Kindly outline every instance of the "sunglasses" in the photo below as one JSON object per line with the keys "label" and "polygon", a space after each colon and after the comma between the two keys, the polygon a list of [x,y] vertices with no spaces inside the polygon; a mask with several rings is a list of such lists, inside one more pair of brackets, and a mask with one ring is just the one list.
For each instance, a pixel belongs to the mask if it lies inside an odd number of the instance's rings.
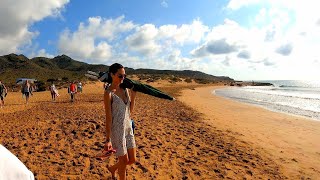
{"label": "sunglasses", "polygon": [[125,78],[126,78],[126,74],[122,74],[124,75],[121,74],[117,76],[119,77],[118,78],[122,79]]}

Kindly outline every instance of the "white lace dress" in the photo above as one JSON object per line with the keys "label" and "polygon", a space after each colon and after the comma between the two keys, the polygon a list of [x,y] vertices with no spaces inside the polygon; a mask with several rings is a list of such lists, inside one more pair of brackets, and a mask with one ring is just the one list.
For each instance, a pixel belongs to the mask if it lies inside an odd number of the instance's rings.
{"label": "white lace dress", "polygon": [[135,148],[136,146],[130,116],[130,99],[128,95],[128,91],[126,89],[125,92],[127,102],[125,102],[119,97],[115,94],[107,89],[106,92],[111,92],[112,96],[112,102],[111,106],[112,114],[111,137],[112,146],[116,151],[115,156],[122,156],[126,154],[127,154],[127,149]]}

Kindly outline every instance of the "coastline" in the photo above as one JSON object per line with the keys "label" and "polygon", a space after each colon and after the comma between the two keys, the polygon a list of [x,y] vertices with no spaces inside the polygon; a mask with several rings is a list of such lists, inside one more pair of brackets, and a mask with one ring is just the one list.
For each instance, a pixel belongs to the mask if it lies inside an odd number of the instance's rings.
{"label": "coastline", "polygon": [[[295,116],[299,118],[307,119],[316,121],[320,122],[320,117],[318,116],[313,116],[309,114],[302,113],[290,110],[281,110],[277,108],[268,107],[268,106],[261,104],[256,103],[249,100],[250,101],[245,101],[240,99],[228,97],[222,95],[218,95],[215,91],[219,89],[228,89],[232,88],[236,90],[240,87],[228,86],[230,87],[225,87],[215,88],[213,91],[215,92],[211,93],[217,96],[222,97],[229,100],[234,101],[261,108],[278,113],[284,114],[292,116]],[[245,98],[244,98],[245,100],[247,99]],[[307,111],[306,109],[305,111]]]}
{"label": "coastline", "polygon": [[320,138],[320,122],[298,116],[294,116],[278,112],[270,111],[264,108],[235,101],[212,94],[213,89],[222,88],[221,86],[199,87],[194,90],[183,90],[182,95],[178,99],[193,108],[202,113],[207,124],[212,125],[220,129],[234,132],[238,134],[240,138],[251,143],[267,155],[273,158],[276,163],[282,166],[287,177],[306,177],[315,178],[320,176],[320,145],[318,141]]}

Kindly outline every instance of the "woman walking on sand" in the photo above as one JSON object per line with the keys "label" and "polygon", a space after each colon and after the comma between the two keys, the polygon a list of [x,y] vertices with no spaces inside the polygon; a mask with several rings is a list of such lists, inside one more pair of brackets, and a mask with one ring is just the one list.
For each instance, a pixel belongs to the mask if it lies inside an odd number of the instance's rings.
{"label": "woman walking on sand", "polygon": [[123,81],[126,75],[124,67],[120,64],[116,63],[109,66],[108,83],[111,85],[106,88],[104,95],[104,101],[106,116],[106,137],[107,141],[104,147],[105,152],[115,149],[116,151],[115,155],[118,157],[118,162],[112,166],[108,166],[108,169],[111,173],[114,179],[116,170],[118,170],[118,173],[121,180],[126,179],[126,166],[132,164],[136,161],[136,146],[134,136],[130,119],[130,114],[132,113],[134,105],[136,92],[135,91],[120,87],[120,85]]}
{"label": "woman walking on sand", "polygon": [[59,95],[58,91],[55,85],[54,84],[53,82],[52,85],[50,87],[50,91],[52,99],[52,101],[55,101],[57,99],[55,98],[59,96]]}

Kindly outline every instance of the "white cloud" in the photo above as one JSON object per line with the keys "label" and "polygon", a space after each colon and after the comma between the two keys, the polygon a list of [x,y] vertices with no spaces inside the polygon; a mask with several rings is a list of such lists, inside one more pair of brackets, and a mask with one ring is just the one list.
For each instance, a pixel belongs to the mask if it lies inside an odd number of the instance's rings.
{"label": "white cloud", "polygon": [[121,16],[115,19],[104,19],[100,17],[89,17],[87,23],[81,22],[76,32],[72,32],[67,29],[63,31],[60,35],[59,39],[58,46],[60,53],[67,54],[80,60],[83,60],[89,62],[94,62],[99,63],[108,61],[112,56],[112,47],[110,44],[112,41],[118,38],[120,33],[125,32],[132,30],[136,26],[131,22],[124,22],[124,16]]}
{"label": "white cloud", "polygon": [[245,50],[243,50],[239,52],[237,56],[237,57],[245,59],[250,59],[251,55],[249,51]]}
{"label": "white cloud", "polygon": [[252,7],[264,7],[260,11],[259,15],[256,18],[256,22],[263,20],[272,20],[274,24],[285,25],[290,20],[294,20],[294,24],[299,28],[304,29],[309,29],[319,20],[320,16],[318,13],[318,8],[319,4],[317,1],[309,0],[302,1],[296,0],[230,0],[226,7],[234,11],[238,10],[238,9],[251,6]]}
{"label": "white cloud", "polygon": [[2,0],[0,3],[0,54],[15,53],[20,52],[22,48],[27,45],[31,46],[32,40],[40,33],[36,31],[33,32],[29,29],[32,24],[45,18],[49,16],[59,16],[60,12],[69,1],[70,0],[49,0],[45,1],[41,0],[17,0],[13,1],[9,0]]}
{"label": "white cloud", "polygon": [[92,17],[88,18],[88,24],[87,26],[83,23],[82,22],[77,30],[87,36],[93,36],[97,38],[104,38],[109,40],[113,40],[115,36],[116,38],[118,34],[118,33],[125,32],[132,30],[135,26],[131,21],[127,22],[124,22],[124,16],[121,16],[115,19],[104,19],[100,17]]}
{"label": "white cloud", "polygon": [[125,66],[137,69],[138,68],[158,69],[167,70],[192,70],[203,71],[207,70],[207,66],[203,64],[199,63],[199,61],[193,58],[190,58],[184,57],[178,49],[174,49],[162,56],[155,56],[151,57],[143,56],[134,56],[127,53],[122,53],[112,59],[109,64],[111,64],[114,62],[118,62]]}
{"label": "white cloud", "polygon": [[[63,53],[77,59],[92,63],[103,63],[108,64],[115,62],[119,62],[126,66],[136,68],[177,69],[181,70],[186,69],[201,70],[216,75],[226,75],[238,79],[251,79],[253,73],[257,79],[283,78],[284,74],[291,79],[300,76],[308,77],[316,75],[320,75],[315,67],[319,67],[320,57],[318,50],[320,46],[320,16],[318,10],[317,2],[307,0],[303,2],[295,0],[230,0],[227,7],[236,18],[238,10],[242,8],[261,8],[257,14],[250,14],[250,20],[239,18],[239,21],[227,19],[223,23],[209,27],[198,18],[189,23],[181,24],[165,24],[158,26],[151,24],[143,24],[139,25],[127,20],[122,16],[110,19],[99,17],[91,17],[79,24],[76,30],[65,29],[61,32],[58,42],[58,54]],[[40,21],[47,17],[59,17],[62,9],[70,0],[49,0],[45,1],[37,0],[19,0],[15,1],[4,0],[0,1],[0,53],[9,53],[30,50],[31,54],[37,56],[54,57],[32,41],[40,32],[30,29],[33,23]],[[161,0],[161,6],[168,9],[168,0]],[[192,54],[184,54],[191,49]]]}
{"label": "white cloud", "polygon": [[230,66],[231,65],[230,62],[230,57],[228,56],[226,56],[224,61],[222,61],[222,65],[223,64],[226,66]]}
{"label": "white cloud", "polygon": [[187,43],[192,44],[198,43],[204,38],[205,34],[208,30],[208,27],[204,25],[200,20],[195,20],[190,24],[183,24],[180,26],[170,24],[161,26],[158,28],[152,24],[146,24],[136,27],[135,33],[130,35],[126,38],[126,43],[129,49],[130,50],[138,52],[145,56],[153,56],[171,49],[178,45],[182,46]]}
{"label": "white cloud", "polygon": [[254,33],[256,34],[251,34],[253,31],[256,31],[256,29],[253,29],[251,30],[252,32],[247,28],[241,26],[241,25],[234,21],[229,19],[225,19],[224,23],[220,25],[214,26],[207,36],[206,39],[206,41],[210,41],[214,40],[225,39],[232,44],[234,44],[235,43],[240,45],[241,44],[246,41],[254,39],[256,40],[258,34]]}
{"label": "white cloud", "polygon": [[237,10],[243,7],[259,3],[260,2],[262,2],[262,0],[230,0],[227,6],[227,8],[234,10]]}
{"label": "white cloud", "polygon": [[168,3],[166,1],[162,1],[161,4],[162,7],[167,8],[168,8]]}
{"label": "white cloud", "polygon": [[111,63],[116,61],[133,68],[149,68],[190,69],[203,68],[198,66],[195,58],[184,57],[180,50],[185,44],[190,45],[195,45],[203,40],[209,28],[203,24],[200,20],[195,20],[188,24],[182,24],[181,26],[173,25],[165,25],[157,27],[153,24],[145,24],[139,25],[125,21],[123,16],[113,19],[105,19],[98,17],[90,17],[87,22],[80,23],[77,31],[72,31],[65,29],[60,35],[58,43],[59,53],[63,53],[77,59],[91,63]]}
{"label": "white cloud", "polygon": [[[254,44],[262,38],[258,38],[259,34],[256,29],[250,30],[242,27],[234,21],[226,19],[223,24],[215,26],[212,29],[207,35],[204,43],[191,51],[191,54],[196,57],[201,57],[214,56],[224,54],[229,54],[234,53],[246,48],[250,48],[250,44]],[[229,56],[232,57],[234,56]]]}
{"label": "white cloud", "polygon": [[112,52],[111,47],[108,43],[104,42],[100,42],[96,47],[92,53],[91,56],[92,59],[97,60],[104,60],[108,59],[112,56]]}
{"label": "white cloud", "polygon": [[53,55],[52,55],[48,53],[47,53],[45,49],[40,49],[37,53],[37,54],[31,56],[36,57],[43,57],[52,58],[55,56]]}
{"label": "white cloud", "polygon": [[203,24],[200,20],[195,20],[190,24],[184,24],[179,27],[176,25],[164,25],[159,28],[159,38],[163,38],[173,40],[173,43],[177,43],[182,45],[185,43],[198,43],[203,39],[206,32],[208,32],[209,28]]}
{"label": "white cloud", "polygon": [[283,45],[282,45],[276,49],[276,52],[284,56],[287,56],[291,54],[293,48],[292,44],[288,43],[287,43]]}
{"label": "white cloud", "polygon": [[136,32],[135,33],[128,36],[125,41],[129,49],[129,50],[136,51],[140,53],[145,56],[151,56],[156,55],[159,51],[160,53],[160,45],[157,44],[156,40],[158,32],[158,29],[152,24],[146,24],[136,28]]}
{"label": "white cloud", "polygon": [[235,52],[237,52],[239,48],[236,44],[232,44],[227,42],[226,39],[221,39],[217,40],[212,40],[198,48],[192,51],[191,54],[196,57],[204,57],[212,55],[227,54]]}
{"label": "white cloud", "polygon": [[59,51],[64,54],[67,54],[73,56],[86,58],[91,56],[90,55],[94,50],[94,38],[86,35],[81,33],[83,32],[79,31],[74,33],[70,32],[70,30],[64,30],[60,35],[58,45]]}
{"label": "white cloud", "polygon": [[273,66],[277,64],[275,62],[270,60],[270,59],[267,58],[263,60],[263,64],[266,66]]}
{"label": "white cloud", "polygon": [[266,29],[265,38],[265,42],[272,42],[275,38],[277,32],[276,31],[274,27],[272,27],[269,29],[270,28]]}
{"label": "white cloud", "polygon": [[[92,63],[104,63],[119,62],[126,66],[136,68],[181,69],[203,70],[208,73],[219,75],[228,75],[237,79],[249,79],[254,74],[257,79],[269,76],[271,70],[273,78],[282,78],[283,74],[292,79],[302,73],[306,78],[313,73],[317,75],[315,67],[319,67],[320,56],[318,52],[320,45],[320,18],[316,2],[309,0],[303,2],[295,0],[230,0],[227,6],[235,19],[227,19],[222,23],[209,27],[199,19],[183,24],[164,24],[160,25],[150,24],[136,24],[127,20],[123,16],[107,19],[100,17],[91,17],[79,24],[76,30],[65,29],[61,32],[57,43],[52,43],[48,45],[58,45],[58,54],[64,53],[76,59]],[[13,1],[5,0],[0,2],[0,53],[18,52],[22,49],[27,50],[37,56],[52,56],[32,41],[40,32],[30,29],[33,23],[40,21],[49,16],[57,17],[68,0],[49,0],[44,3],[39,0]],[[261,8],[256,11],[248,11],[248,13],[259,12],[248,16],[249,20],[236,14],[246,9]],[[161,0],[162,7],[168,7],[168,0]]]}
{"label": "white cloud", "polygon": [[[228,7],[236,14],[238,9],[255,5],[262,8],[257,15],[252,14],[250,20],[244,24],[240,24],[234,20],[227,19],[222,23],[209,28],[199,20],[194,20],[192,23],[179,25],[171,24],[163,25],[158,27],[152,24],[135,25],[134,33],[130,33],[124,40],[127,47],[121,49],[128,51],[126,58],[134,67],[138,67],[164,69],[188,69],[199,70],[216,75],[226,75],[236,79],[308,79],[312,73],[320,75],[314,69],[319,66],[320,56],[317,52],[320,45],[319,26],[320,16],[317,16],[316,6],[309,1],[309,5],[296,1],[273,0],[267,1],[264,0],[260,1],[253,0],[245,1],[239,1],[231,0]],[[186,47],[193,49],[190,54],[184,54],[186,51]]]}
{"label": "white cloud", "polygon": [[[226,19],[224,23],[213,27],[205,38],[205,42],[201,44],[190,52],[196,57],[207,57],[209,69],[213,72],[219,72],[223,71],[230,76],[235,78],[240,77],[239,79],[266,79],[270,78],[279,79],[284,74],[291,79],[297,79],[297,73],[292,73],[297,69],[294,67],[301,67],[300,71],[311,67],[316,65],[313,60],[320,59],[316,49],[320,42],[320,37],[316,35],[320,29],[314,28],[317,26],[315,22],[313,28],[303,33],[298,31],[292,26],[279,25],[278,21],[270,21],[262,26],[255,26],[245,27],[232,20]],[[270,77],[270,71],[274,71],[277,73]],[[243,73],[248,71],[253,71],[250,73]],[[258,75],[252,77],[253,73]],[[264,12],[270,14],[268,10]],[[284,20],[280,22],[290,22]]]}
{"label": "white cloud", "polygon": [[113,64],[113,63],[117,62],[121,64],[126,67],[134,68],[135,69],[140,68],[147,67],[145,61],[141,58],[137,56],[134,56],[130,55],[126,52],[122,52],[113,57],[109,64]]}
{"label": "white cloud", "polygon": [[171,52],[166,59],[167,59],[167,65],[164,67],[162,67],[163,70],[163,68],[169,69],[184,70],[188,69],[189,70],[199,70],[204,68],[200,67],[196,60],[191,58],[187,58],[182,56],[180,50],[176,49]]}

